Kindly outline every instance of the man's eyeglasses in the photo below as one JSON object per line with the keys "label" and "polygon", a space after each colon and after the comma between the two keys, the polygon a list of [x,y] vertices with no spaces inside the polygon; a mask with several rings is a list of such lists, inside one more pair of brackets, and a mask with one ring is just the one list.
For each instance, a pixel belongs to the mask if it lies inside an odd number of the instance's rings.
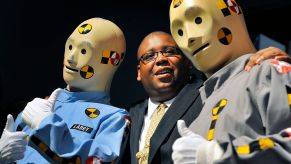
{"label": "man's eyeglasses", "polygon": [[144,54],[140,57],[139,61],[144,62],[142,63],[146,64],[152,61],[153,61],[157,58],[159,53],[161,53],[163,56],[167,57],[180,56],[182,53],[180,49],[176,47],[166,47],[159,51],[150,51]]}

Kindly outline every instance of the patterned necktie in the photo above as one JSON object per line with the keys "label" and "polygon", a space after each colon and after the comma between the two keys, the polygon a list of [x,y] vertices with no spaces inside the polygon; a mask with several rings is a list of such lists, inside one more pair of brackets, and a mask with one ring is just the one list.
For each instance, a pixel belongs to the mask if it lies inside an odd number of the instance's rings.
{"label": "patterned necktie", "polygon": [[154,112],[151,120],[149,128],[147,132],[145,143],[145,147],[140,151],[136,154],[136,158],[138,159],[139,164],[147,164],[148,162],[149,151],[150,145],[150,140],[158,125],[160,121],[165,113],[165,109],[168,107],[163,103],[161,103]]}

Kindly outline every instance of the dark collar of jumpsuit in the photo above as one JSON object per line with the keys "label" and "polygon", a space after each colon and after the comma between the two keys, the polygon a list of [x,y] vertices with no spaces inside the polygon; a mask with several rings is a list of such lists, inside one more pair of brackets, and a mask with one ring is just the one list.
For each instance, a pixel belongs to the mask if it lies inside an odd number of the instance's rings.
{"label": "dark collar of jumpsuit", "polygon": [[204,104],[207,98],[213,93],[221,87],[225,82],[225,81],[230,79],[240,72],[245,70],[244,69],[245,65],[249,58],[250,58],[251,54],[247,54],[247,55],[240,56],[240,57],[230,63],[219,70],[210,77],[205,81],[203,86],[199,89],[203,104]]}
{"label": "dark collar of jumpsuit", "polygon": [[59,94],[57,98],[57,101],[64,102],[92,102],[106,104],[110,104],[110,98],[108,93],[104,92],[100,92],[96,91],[92,92],[71,92],[65,89],[62,89],[62,90]]}

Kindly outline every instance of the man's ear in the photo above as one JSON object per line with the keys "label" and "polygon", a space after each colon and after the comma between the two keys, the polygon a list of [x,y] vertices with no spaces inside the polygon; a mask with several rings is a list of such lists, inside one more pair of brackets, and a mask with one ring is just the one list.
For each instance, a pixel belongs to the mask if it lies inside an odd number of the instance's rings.
{"label": "man's ear", "polygon": [[140,65],[138,63],[137,68],[137,81],[141,81],[140,72]]}

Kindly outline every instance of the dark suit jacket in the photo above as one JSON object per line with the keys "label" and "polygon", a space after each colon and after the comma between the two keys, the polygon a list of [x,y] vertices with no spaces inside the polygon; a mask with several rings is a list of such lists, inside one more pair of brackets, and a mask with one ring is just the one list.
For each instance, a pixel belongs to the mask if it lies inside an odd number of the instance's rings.
{"label": "dark suit jacket", "polygon": [[[201,100],[198,89],[202,85],[202,81],[196,81],[188,84],[183,88],[177,96],[175,100],[171,105],[160,122],[158,126],[151,139],[150,144],[149,163],[169,164],[172,163],[171,157],[172,151],[172,146],[175,140],[180,137],[176,125],[177,120],[181,119],[185,120],[186,124],[189,125],[199,114],[202,108]],[[144,116],[147,112],[148,100],[144,100],[144,101],[130,108],[131,125],[131,129],[129,137],[124,145],[125,151],[121,152],[122,163],[126,164],[131,163],[136,164],[138,162],[135,156],[139,149],[139,140],[144,120]]]}

